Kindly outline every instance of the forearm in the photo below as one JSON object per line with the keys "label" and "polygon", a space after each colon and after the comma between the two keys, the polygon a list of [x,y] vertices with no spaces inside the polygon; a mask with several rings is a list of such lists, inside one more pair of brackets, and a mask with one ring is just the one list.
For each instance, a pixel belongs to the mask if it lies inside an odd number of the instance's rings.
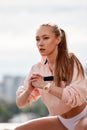
{"label": "forearm", "polygon": [[16,99],[16,103],[19,108],[21,108],[25,106],[30,103],[29,96],[31,93],[32,92],[28,89],[26,89],[26,90],[19,95],[18,95]]}
{"label": "forearm", "polygon": [[59,87],[54,84],[52,84],[49,90],[49,93],[59,98],[60,100],[62,98],[63,88]]}
{"label": "forearm", "polygon": [[[72,108],[78,106],[79,106],[83,103],[86,102],[86,93],[87,95],[86,90],[86,85],[85,81],[84,83],[82,82],[82,85],[81,83],[80,81],[80,84],[74,84],[67,86],[64,88],[59,87],[54,85],[55,84],[52,84],[48,92],[53,95],[57,97],[61,100],[62,100],[64,104],[71,106]],[[85,86],[85,87],[83,87],[82,86],[83,83],[83,86]]]}

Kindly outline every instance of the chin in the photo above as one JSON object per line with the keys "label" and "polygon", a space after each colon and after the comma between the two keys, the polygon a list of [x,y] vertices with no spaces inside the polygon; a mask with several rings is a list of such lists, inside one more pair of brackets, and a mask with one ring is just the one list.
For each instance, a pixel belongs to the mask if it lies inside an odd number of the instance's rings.
{"label": "chin", "polygon": [[46,54],[44,54],[40,53],[42,57],[46,56]]}

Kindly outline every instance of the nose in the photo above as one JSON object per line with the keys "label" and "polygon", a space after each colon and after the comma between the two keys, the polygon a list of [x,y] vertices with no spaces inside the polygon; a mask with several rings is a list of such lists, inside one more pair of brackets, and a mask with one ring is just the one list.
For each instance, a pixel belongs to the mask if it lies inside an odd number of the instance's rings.
{"label": "nose", "polygon": [[37,44],[39,45],[37,46],[43,46],[43,40],[39,40]]}

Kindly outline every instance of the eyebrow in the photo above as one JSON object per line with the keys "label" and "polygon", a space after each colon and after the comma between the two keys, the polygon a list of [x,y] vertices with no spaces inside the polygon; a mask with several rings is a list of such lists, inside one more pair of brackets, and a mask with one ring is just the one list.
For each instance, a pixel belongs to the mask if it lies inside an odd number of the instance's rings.
{"label": "eyebrow", "polygon": [[[41,37],[50,36],[47,34],[43,34],[45,35],[41,35]],[[39,37],[37,34],[36,38]]]}

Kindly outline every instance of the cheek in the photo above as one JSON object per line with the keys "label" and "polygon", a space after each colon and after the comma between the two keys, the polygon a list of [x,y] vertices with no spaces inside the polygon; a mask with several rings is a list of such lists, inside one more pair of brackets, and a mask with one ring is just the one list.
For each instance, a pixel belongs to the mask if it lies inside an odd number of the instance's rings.
{"label": "cheek", "polygon": [[50,52],[53,52],[56,48],[56,46],[55,46],[51,44],[51,46],[50,44],[47,50]]}
{"label": "cheek", "polygon": [[57,45],[56,41],[52,40],[49,45],[50,48],[56,48],[57,46]]}
{"label": "cheek", "polygon": [[45,44],[50,47],[53,46],[54,42],[53,40],[50,40]]}

